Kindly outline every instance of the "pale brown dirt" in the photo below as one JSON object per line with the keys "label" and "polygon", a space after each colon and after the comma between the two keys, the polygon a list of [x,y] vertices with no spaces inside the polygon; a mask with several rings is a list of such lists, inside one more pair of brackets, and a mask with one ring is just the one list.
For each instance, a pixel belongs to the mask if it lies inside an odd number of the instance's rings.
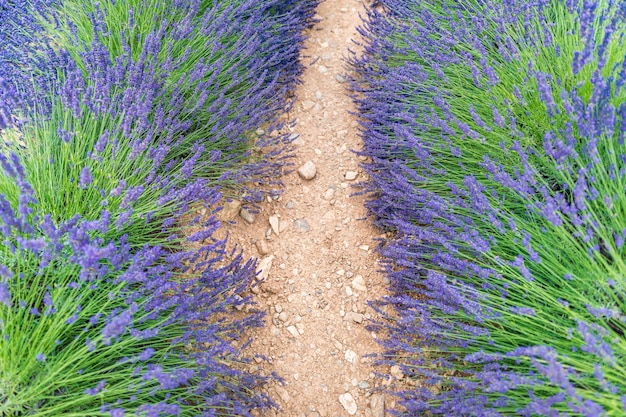
{"label": "pale brown dirt", "polygon": [[[353,152],[362,146],[347,83],[338,81],[337,76],[348,72],[345,60],[358,37],[356,27],[362,23],[359,14],[364,15],[363,3],[355,0],[324,0],[316,14],[320,21],[307,32],[308,39],[302,62],[307,66],[296,92],[298,100],[289,116],[298,122],[291,130],[297,135],[295,169],[310,160],[317,166],[317,176],[311,180],[304,180],[294,171],[284,178],[285,187],[280,199],[262,202],[253,224],[249,224],[236,215],[234,222],[225,226],[232,242],[240,246],[246,256],[259,258],[265,278],[254,291],[257,304],[268,313],[266,326],[251,333],[253,342],[248,349],[249,356],[264,355],[255,361],[264,374],[274,372],[286,379],[283,385],[272,383],[267,392],[282,407],[278,413],[268,412],[268,416],[302,417],[383,416],[371,410],[382,400],[378,389],[386,383],[375,378],[371,359],[363,356],[381,352],[376,340],[380,336],[366,329],[368,320],[380,318],[366,303],[384,296],[386,284],[377,264],[378,257],[374,250],[379,233],[368,220],[363,196],[353,196],[355,183],[366,180],[364,172],[359,168],[360,158]],[[356,401],[357,411],[352,415],[340,404],[339,397],[349,392]],[[271,215],[279,215],[280,233],[267,234]],[[309,231],[299,230],[295,221],[304,220],[309,224]],[[394,408],[393,398],[385,397],[387,409]],[[357,172],[357,178],[345,177],[349,171]]]}

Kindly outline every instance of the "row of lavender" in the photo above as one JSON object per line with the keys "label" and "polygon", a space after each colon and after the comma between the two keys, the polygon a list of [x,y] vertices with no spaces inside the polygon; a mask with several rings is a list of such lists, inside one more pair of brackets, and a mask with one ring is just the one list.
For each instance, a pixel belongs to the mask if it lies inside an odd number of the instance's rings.
{"label": "row of lavender", "polygon": [[249,202],[260,198],[257,184],[274,184],[287,155],[287,138],[253,135],[259,128],[277,125],[280,112],[290,105],[289,94],[301,71],[298,56],[302,41],[301,33],[311,19],[316,0],[242,0],[214,1],[104,0],[98,3],[69,0],[20,2],[0,0],[0,133],[2,140],[0,190],[0,416],[79,416],[250,415],[251,410],[271,406],[271,401],[256,390],[265,378],[249,373],[239,350],[247,328],[260,325],[261,314],[233,316],[232,310],[248,302],[239,295],[254,275],[254,265],[226,248],[226,242],[213,237],[219,224],[215,207],[226,196],[237,195]]}
{"label": "row of lavender", "polygon": [[386,320],[385,362],[399,365],[407,379],[401,392],[404,415],[487,416],[617,416],[626,414],[626,197],[626,39],[626,3],[613,0],[548,0],[535,2],[516,0],[382,0],[362,30],[366,40],[365,56],[351,63],[361,77],[354,83],[363,120],[364,154],[372,158],[365,167],[371,176],[369,208],[380,226],[394,234],[381,248],[393,294],[382,303],[395,308]]}

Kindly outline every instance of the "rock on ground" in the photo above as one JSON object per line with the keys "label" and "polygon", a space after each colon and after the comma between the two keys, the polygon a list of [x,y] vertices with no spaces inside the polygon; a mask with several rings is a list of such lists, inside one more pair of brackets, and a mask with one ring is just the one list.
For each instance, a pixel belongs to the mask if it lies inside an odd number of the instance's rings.
{"label": "rock on ground", "polygon": [[350,393],[344,393],[339,396],[339,401],[343,407],[349,415],[354,415],[357,413],[358,409],[356,402],[353,397]]}
{"label": "rock on ground", "polygon": [[370,408],[372,417],[385,417],[385,399],[384,394],[373,394],[370,399]]}
{"label": "rock on ground", "polygon": [[298,173],[301,178],[307,180],[311,180],[316,177],[317,171],[316,165],[313,162],[309,160],[299,168],[298,169]]}
{"label": "rock on ground", "polygon": [[232,200],[224,203],[222,210],[218,214],[218,218],[223,221],[231,221],[235,219],[240,210],[241,206],[241,202],[237,200]]}

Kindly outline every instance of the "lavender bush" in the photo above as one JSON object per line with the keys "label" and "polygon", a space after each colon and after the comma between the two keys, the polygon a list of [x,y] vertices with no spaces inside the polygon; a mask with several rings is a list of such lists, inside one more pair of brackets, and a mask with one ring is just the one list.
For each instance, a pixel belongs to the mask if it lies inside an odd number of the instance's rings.
{"label": "lavender bush", "polygon": [[[251,325],[258,325],[259,315],[251,315],[241,320],[224,320],[227,313],[244,302],[237,294],[248,282],[254,266],[238,257],[231,259],[225,256],[223,241],[207,243],[195,250],[171,250],[147,244],[135,250],[130,244],[128,234],[111,241],[104,237],[113,220],[105,210],[97,220],[87,220],[77,215],[65,221],[54,221],[52,215],[42,213],[33,189],[25,179],[24,170],[15,155],[0,158],[5,176],[20,190],[18,203],[14,206],[4,197],[0,198],[2,226],[0,301],[0,347],[1,413],[6,416],[120,416],[133,414],[151,416],[174,415],[249,415],[250,409],[268,406],[270,401],[252,391],[264,380],[237,369],[240,353],[231,343]],[[219,196],[215,190],[205,190],[202,197],[213,204]],[[205,233],[219,227],[214,216],[205,226]]]}
{"label": "lavender bush", "polygon": [[366,167],[371,176],[369,207],[380,225],[395,234],[381,249],[395,294],[384,302],[395,307],[395,314],[389,317],[386,362],[399,365],[416,387],[401,393],[405,416],[429,412],[434,415],[615,416],[626,413],[625,357],[626,351],[626,286],[623,257],[626,222],[624,207],[626,84],[625,50],[626,6],[616,1],[446,1],[400,2],[387,0],[385,14],[372,11],[363,32],[367,39],[365,57],[352,63],[361,76],[354,88],[363,94],[358,104],[363,115],[364,154],[373,159]]}
{"label": "lavender bush", "polygon": [[[298,55],[302,40],[301,32],[311,16],[315,0],[285,3],[274,1],[237,1],[216,3],[204,1],[165,2],[153,0],[111,1],[89,4],[65,0],[40,9],[34,17],[30,16],[31,26],[45,27],[29,40],[37,45],[30,50],[27,70],[37,69],[37,83],[47,82],[68,60],[77,68],[65,80],[74,91],[72,111],[76,117],[84,106],[104,112],[125,113],[122,128],[125,135],[144,135],[147,143],[177,143],[165,156],[168,160],[193,158],[214,161],[196,172],[203,176],[242,188],[244,184],[253,185],[240,192],[249,200],[260,199],[258,183],[276,184],[284,162],[286,138],[260,138],[253,143],[250,133],[258,128],[275,126],[277,112],[290,105],[287,94],[301,71]],[[9,37],[7,50],[16,49],[23,55],[24,36]],[[14,73],[24,72],[24,65],[12,56],[13,65],[6,66]],[[222,176],[227,168],[239,166],[246,160],[246,169],[231,170],[229,179]],[[16,12],[17,18],[6,27],[24,26],[22,14]],[[121,95],[120,88],[125,88],[126,82],[137,83],[136,89]],[[165,132],[161,129],[166,117],[177,122]],[[22,97],[31,102],[36,93],[25,88]],[[141,118],[141,126],[128,125],[133,118]],[[61,45],[68,56],[60,58],[57,50]],[[122,102],[113,101],[107,94],[117,94]],[[44,54],[44,64],[40,64],[42,51],[55,50]],[[44,105],[38,102],[38,114],[42,113]],[[198,143],[203,143],[204,149],[198,154]],[[70,135],[72,127],[62,127]],[[124,79],[124,71],[133,74]],[[136,97],[140,102],[130,103]]]}
{"label": "lavender bush", "polygon": [[[70,0],[24,4],[0,3],[0,133],[4,142],[0,156],[0,227],[4,241],[0,247],[0,414],[9,416],[236,415],[250,415],[250,410],[272,405],[257,389],[266,379],[247,373],[239,348],[247,328],[261,324],[259,313],[233,315],[233,309],[248,302],[239,295],[254,275],[254,264],[244,261],[238,252],[226,252],[226,242],[212,237],[219,224],[214,213],[223,195],[238,189],[248,201],[260,197],[253,185],[275,181],[284,157],[285,138],[263,137],[255,141],[251,134],[260,126],[273,126],[302,67],[295,58],[302,41],[300,33],[310,17],[314,1],[287,2],[111,1],[85,5]],[[195,214],[200,207],[208,209],[208,219]],[[121,29],[128,22],[128,33]]]}

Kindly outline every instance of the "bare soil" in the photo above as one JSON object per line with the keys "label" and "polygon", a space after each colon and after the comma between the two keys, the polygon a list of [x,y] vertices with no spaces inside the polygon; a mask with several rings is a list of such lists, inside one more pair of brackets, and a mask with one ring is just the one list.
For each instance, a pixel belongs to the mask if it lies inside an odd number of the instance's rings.
{"label": "bare soil", "polygon": [[[345,61],[359,36],[356,29],[365,11],[361,0],[324,0],[317,10],[318,23],[307,32],[308,38],[302,59],[307,67],[296,93],[298,100],[289,116],[298,122],[291,128],[296,148],[295,169],[310,161],[315,165],[315,177],[307,181],[296,170],[284,178],[285,188],[281,197],[263,202],[252,224],[237,216],[226,228],[233,242],[243,249],[246,256],[259,258],[261,283],[254,290],[255,302],[268,313],[266,326],[251,333],[253,342],[248,349],[250,357],[257,355],[255,363],[266,374],[274,372],[284,378],[284,384],[270,384],[267,392],[282,407],[279,412],[268,412],[268,416],[302,417],[383,416],[381,404],[386,400],[386,409],[394,409],[394,400],[382,394],[380,388],[390,381],[380,381],[373,372],[386,369],[375,369],[368,355],[380,352],[377,334],[366,329],[369,320],[380,319],[367,303],[386,294],[386,282],[379,270],[375,239],[379,234],[368,219],[363,196],[352,196],[357,191],[354,184],[367,179],[359,167],[360,159],[354,152],[362,146],[353,104],[344,75],[348,72]],[[357,408],[350,404],[350,396]]]}

